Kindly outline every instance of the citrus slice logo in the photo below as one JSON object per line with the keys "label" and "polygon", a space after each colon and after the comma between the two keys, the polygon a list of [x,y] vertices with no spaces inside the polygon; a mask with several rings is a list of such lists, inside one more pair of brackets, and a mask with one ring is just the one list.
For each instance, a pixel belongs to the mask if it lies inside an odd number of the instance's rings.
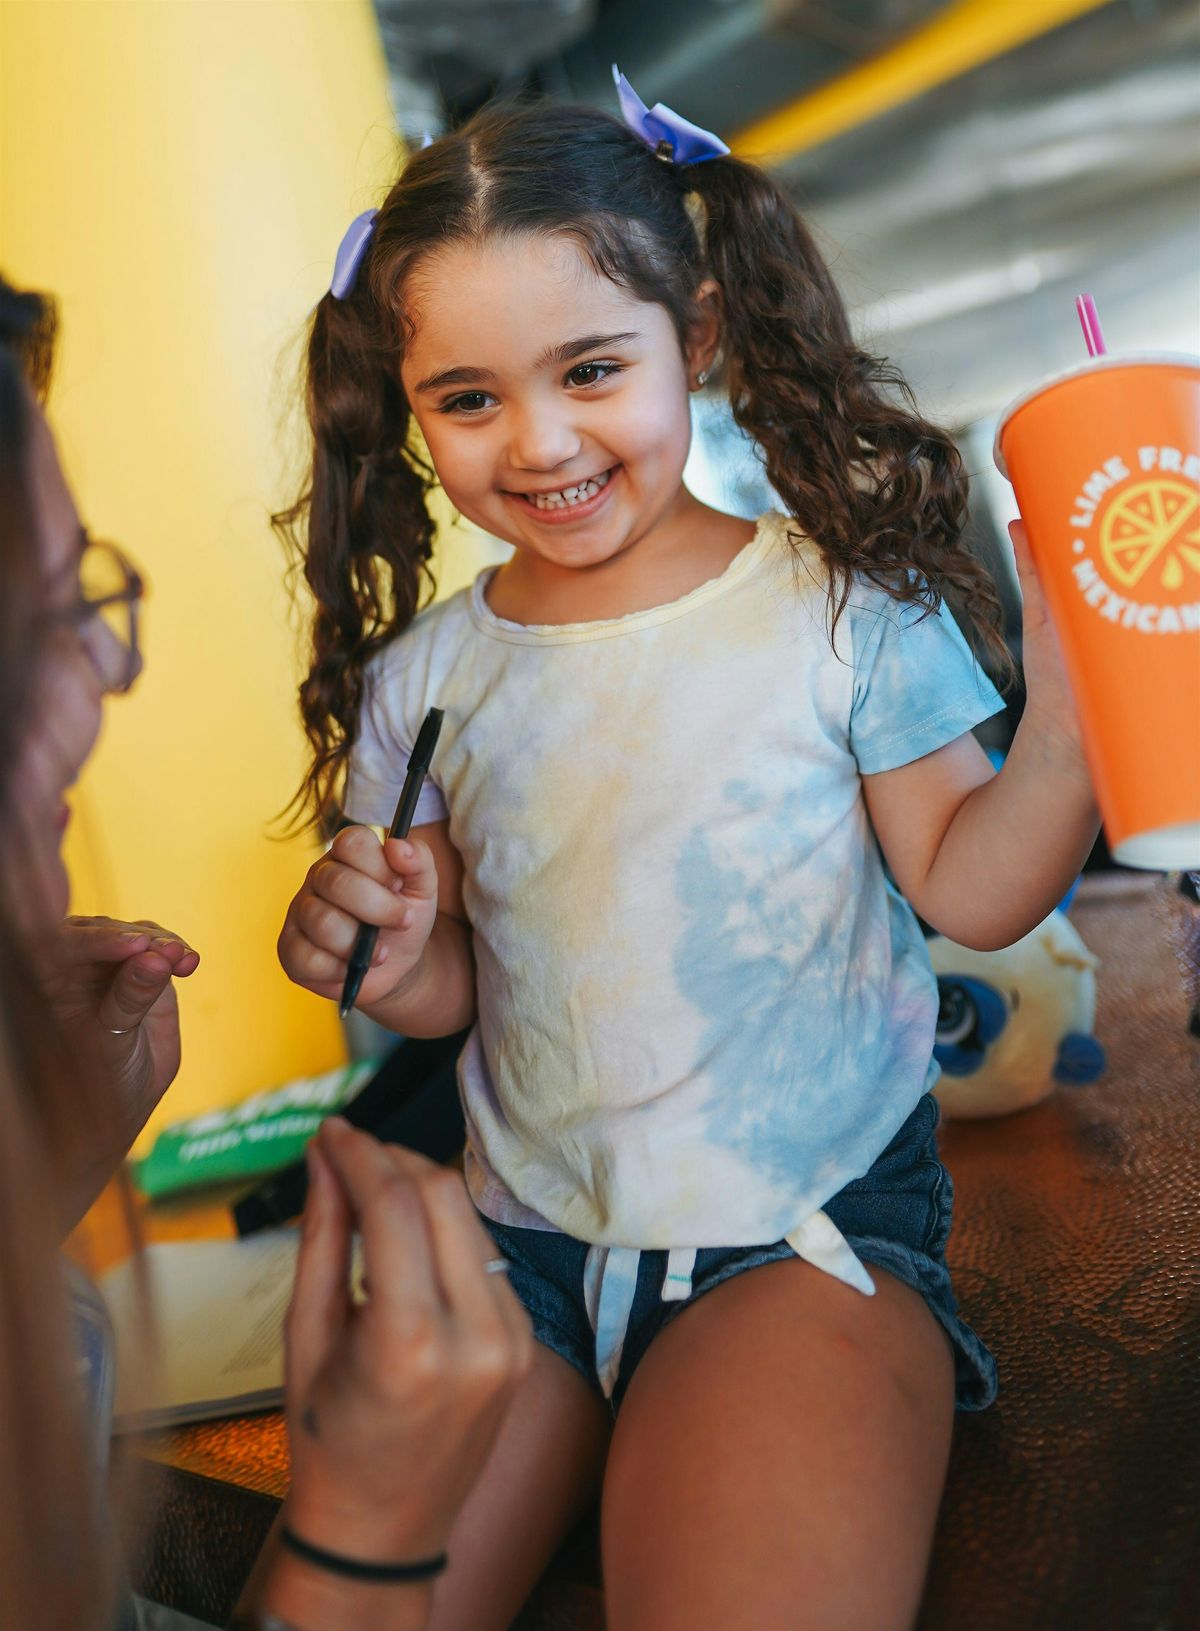
{"label": "citrus slice logo", "polygon": [[1100,556],[1111,575],[1126,589],[1177,592],[1189,581],[1200,587],[1200,494],[1183,482],[1160,478],[1142,482],[1113,497],[1105,507],[1099,531]]}

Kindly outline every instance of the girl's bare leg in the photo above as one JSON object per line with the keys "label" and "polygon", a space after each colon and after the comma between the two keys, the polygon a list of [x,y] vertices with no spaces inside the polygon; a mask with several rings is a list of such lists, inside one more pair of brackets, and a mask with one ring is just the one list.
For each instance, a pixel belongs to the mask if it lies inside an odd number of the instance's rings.
{"label": "girl's bare leg", "polygon": [[482,1475],[464,1505],[446,1547],[450,1566],[436,1581],[429,1631],[506,1631],[563,1540],[594,1495],[601,1479],[612,1422],[608,1406],[565,1359],[538,1343],[532,1370],[515,1396]]}
{"label": "girl's bare leg", "polygon": [[602,1544],[609,1631],[908,1631],[917,1612],[948,1458],[953,1410],[953,1363],[947,1338],[917,1293],[871,1264],[877,1295],[866,1297],[796,1258],[752,1268],[707,1293],[658,1334],[634,1374],[614,1429],[603,1489]]}

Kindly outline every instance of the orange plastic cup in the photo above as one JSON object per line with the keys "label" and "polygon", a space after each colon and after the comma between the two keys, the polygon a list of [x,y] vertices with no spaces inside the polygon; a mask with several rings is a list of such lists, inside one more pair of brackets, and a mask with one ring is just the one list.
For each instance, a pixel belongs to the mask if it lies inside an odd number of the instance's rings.
{"label": "orange plastic cup", "polygon": [[1158,870],[1200,869],[1200,359],[1170,355],[1099,357],[1022,395],[1001,415],[994,450],[997,465],[1013,484],[1046,600],[1062,646],[1111,853],[1121,864]]}

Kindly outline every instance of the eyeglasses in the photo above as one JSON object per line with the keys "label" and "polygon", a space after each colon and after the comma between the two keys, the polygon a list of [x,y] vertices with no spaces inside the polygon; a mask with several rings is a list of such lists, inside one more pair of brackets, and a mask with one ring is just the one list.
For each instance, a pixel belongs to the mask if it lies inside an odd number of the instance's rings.
{"label": "eyeglasses", "polygon": [[120,693],[128,691],[140,671],[139,610],[145,591],[145,581],[120,549],[114,543],[88,538],[82,551],[79,572],[80,597],[72,611],[72,619],[81,629],[97,620],[119,643],[125,658],[115,674],[105,665],[100,672],[108,690]]}

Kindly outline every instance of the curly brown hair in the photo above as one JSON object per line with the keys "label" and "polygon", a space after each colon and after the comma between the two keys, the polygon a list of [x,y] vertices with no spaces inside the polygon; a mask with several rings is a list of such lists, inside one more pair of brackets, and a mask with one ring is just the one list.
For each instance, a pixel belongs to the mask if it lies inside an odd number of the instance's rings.
{"label": "curly brown hair", "polygon": [[960,541],[967,510],[967,480],[953,439],[920,417],[898,372],[854,344],[842,300],[810,233],[784,190],[765,172],[730,155],[685,168],[663,161],[620,121],[593,109],[541,103],[486,109],[460,129],[412,156],[384,201],[355,287],[344,301],[326,294],[314,313],[307,357],[307,409],[314,441],[312,470],[298,499],[273,519],[296,550],[316,602],[310,671],[300,687],[301,713],[314,758],[294,802],[317,816],[334,801],[355,738],[368,660],[406,628],[435,587],[430,566],[434,529],[425,501],[436,476],[415,443],[413,418],[399,379],[399,358],[412,325],[405,306],[405,281],[420,255],[451,242],[554,232],[575,241],[598,270],[642,300],[664,307],[684,344],[702,279],[715,278],[724,301],[721,370],[736,421],[757,446],[768,478],[798,528],[818,545],[830,575],[832,636],[856,575],[933,613],[946,595],[967,622],[990,669],[1006,685],[1013,675],[1000,602],[989,574]]}

